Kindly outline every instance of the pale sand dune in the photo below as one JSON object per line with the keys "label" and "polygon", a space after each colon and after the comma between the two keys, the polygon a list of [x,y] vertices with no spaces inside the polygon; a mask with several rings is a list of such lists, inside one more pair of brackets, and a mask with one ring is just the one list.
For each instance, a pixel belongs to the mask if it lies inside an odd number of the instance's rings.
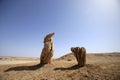
{"label": "pale sand dune", "polygon": [[0,65],[8,65],[17,64],[21,64],[26,63],[37,62],[35,61],[25,61],[23,60],[19,61],[21,60],[17,61],[12,61],[6,60],[2,61],[4,60],[0,60]]}

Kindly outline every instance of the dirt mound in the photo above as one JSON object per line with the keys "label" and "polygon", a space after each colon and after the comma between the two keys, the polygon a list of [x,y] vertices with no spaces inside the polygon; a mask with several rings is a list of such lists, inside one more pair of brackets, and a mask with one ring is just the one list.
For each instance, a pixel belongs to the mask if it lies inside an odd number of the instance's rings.
{"label": "dirt mound", "polygon": [[75,60],[74,54],[73,53],[69,53],[55,60],[63,60],[68,61]]}
{"label": "dirt mound", "polygon": [[120,78],[120,54],[87,54],[87,63],[85,67],[80,67],[76,65],[77,63],[77,62],[73,54],[71,53],[54,60],[53,59],[53,64],[48,64],[43,66],[37,65],[40,62],[38,61],[34,62],[25,64],[21,64],[7,65],[1,65],[0,68],[0,80],[119,80]]}

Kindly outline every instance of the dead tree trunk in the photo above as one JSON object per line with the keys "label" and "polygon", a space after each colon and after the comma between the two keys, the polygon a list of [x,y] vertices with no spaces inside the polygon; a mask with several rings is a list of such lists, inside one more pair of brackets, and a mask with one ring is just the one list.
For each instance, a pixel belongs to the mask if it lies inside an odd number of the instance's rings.
{"label": "dead tree trunk", "polygon": [[85,66],[86,62],[86,49],[83,47],[79,48],[81,47],[72,47],[71,50],[74,54],[74,56],[75,56],[79,66],[81,67]]}
{"label": "dead tree trunk", "polygon": [[54,34],[55,33],[51,33],[47,35],[46,35],[44,39],[44,47],[41,53],[40,60],[40,64],[51,64],[52,60],[52,57],[54,52],[54,48],[53,44],[52,37]]}

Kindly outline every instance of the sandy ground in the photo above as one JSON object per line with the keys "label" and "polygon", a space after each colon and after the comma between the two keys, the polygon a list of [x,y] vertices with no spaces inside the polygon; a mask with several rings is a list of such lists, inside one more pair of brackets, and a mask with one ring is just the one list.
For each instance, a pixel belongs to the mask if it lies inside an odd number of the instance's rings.
{"label": "sandy ground", "polygon": [[21,58],[18,60],[17,58],[15,59],[12,58],[12,60],[8,58],[6,59],[2,59],[1,57],[0,64],[0,80],[120,80],[120,53],[115,54],[113,53],[111,54],[87,54],[87,63],[85,67],[83,67],[79,68],[76,64],[77,64],[75,57],[74,58],[73,54],[68,54],[57,59],[53,60],[53,62],[52,64],[48,64],[43,66],[38,65],[39,63],[39,59],[30,59],[26,60]]}
{"label": "sandy ground", "polygon": [[8,65],[12,64],[10,65],[15,64],[21,64],[26,63],[37,62],[35,61],[23,61],[25,60],[17,61],[10,61],[8,60],[4,61],[0,60],[0,65]]}

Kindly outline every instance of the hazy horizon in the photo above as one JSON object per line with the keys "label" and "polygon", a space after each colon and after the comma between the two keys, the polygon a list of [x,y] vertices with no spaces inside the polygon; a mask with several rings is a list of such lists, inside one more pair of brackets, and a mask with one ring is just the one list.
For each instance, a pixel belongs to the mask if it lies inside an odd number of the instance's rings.
{"label": "hazy horizon", "polygon": [[81,47],[85,47],[87,51],[87,53],[93,53],[120,52],[120,1],[118,0],[1,0],[0,3],[0,52],[0,56],[7,56],[28,57],[39,57],[43,47],[43,40],[46,34],[53,32],[55,32],[53,39],[55,52],[54,53],[54,58],[59,57],[66,54],[70,52],[71,52],[69,48],[78,46]]}

